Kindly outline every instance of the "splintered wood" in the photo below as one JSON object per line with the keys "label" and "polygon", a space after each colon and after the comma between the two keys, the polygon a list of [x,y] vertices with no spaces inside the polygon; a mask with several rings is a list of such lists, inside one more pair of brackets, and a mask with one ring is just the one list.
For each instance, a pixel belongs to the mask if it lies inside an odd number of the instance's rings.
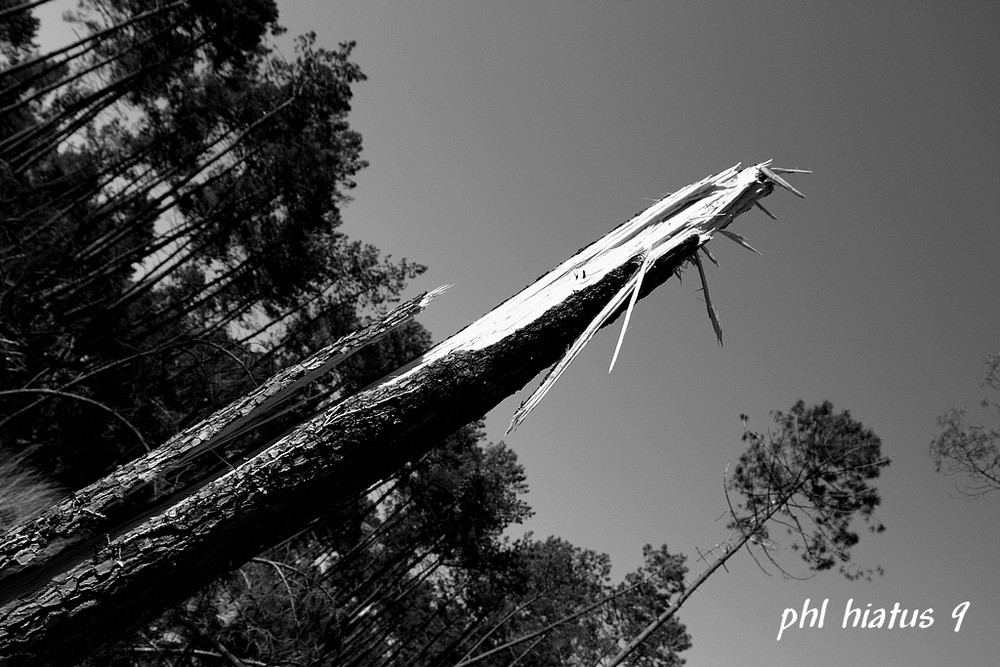
{"label": "splintered wood", "polygon": [[[515,413],[507,433],[513,431],[538,404],[597,331],[616,317],[627,300],[628,304],[622,329],[608,372],[614,367],[631,314],[641,290],[644,274],[659,260],[693,239],[700,250],[718,233],[757,253],[744,237],[727,229],[736,217],[755,205],[774,218],[759,202],[776,184],[801,197],[805,197],[778,174],[785,173],[811,173],[804,170],[771,167],[769,161],[743,169],[738,165],[670,194],[556,267],[519,293],[463,330],[432,349],[417,363],[407,368],[408,373],[419,372],[420,367],[457,351],[482,349],[495,344],[533,323],[574,294],[601,282],[608,274],[631,262],[639,262],[633,275],[580,334],[534,392]],[[721,344],[722,328],[705,284],[704,292],[713,326]],[[698,262],[699,273],[704,285],[704,271]],[[697,261],[697,249],[687,259]]]}
{"label": "splintered wood", "polygon": [[[777,172],[809,173],[805,171],[770,167],[768,161],[742,170],[739,164],[663,198],[607,236],[588,247],[549,274],[552,278],[550,286],[565,282],[567,264],[573,273],[574,283],[581,276],[602,274],[635,256],[642,256],[642,262],[633,276],[583,332],[533,393],[516,412],[507,431],[512,432],[538,404],[595,333],[616,315],[627,296],[631,296],[609,369],[613,370],[646,272],[657,260],[692,238],[696,238],[699,251],[717,232],[760,255],[743,236],[726,229],[737,216],[770,192],[770,188],[761,188],[762,184],[775,183],[801,197],[805,196],[779,176]],[[722,329],[717,310],[711,302],[704,270],[695,250],[689,257],[697,265],[709,314],[720,345],[722,341]],[[520,307],[536,310],[544,306],[546,291],[542,290],[519,302]]]}

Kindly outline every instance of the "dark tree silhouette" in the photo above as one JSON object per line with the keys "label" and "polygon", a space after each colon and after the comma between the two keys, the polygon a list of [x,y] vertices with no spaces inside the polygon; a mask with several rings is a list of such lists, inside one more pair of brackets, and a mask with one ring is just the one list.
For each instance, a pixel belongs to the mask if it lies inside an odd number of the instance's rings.
{"label": "dark tree silhouette", "polygon": [[[938,471],[961,477],[959,489],[962,494],[968,496],[977,496],[1000,489],[1000,428],[986,424],[966,424],[966,409],[954,407],[943,413],[937,419],[941,432],[931,443],[930,454],[934,460]],[[988,370],[982,385],[987,391],[981,401],[981,405],[995,422],[1000,416],[1000,401],[996,396],[1000,389],[1000,354],[994,354],[986,362]]]}
{"label": "dark tree silhouette", "polygon": [[[870,484],[890,462],[881,455],[881,440],[870,430],[851,418],[849,411],[835,412],[829,400],[808,409],[800,400],[786,413],[778,411],[773,414],[774,428],[764,433],[745,431],[743,441],[749,443],[731,475],[726,478],[726,491],[734,537],[712,550],[713,562],[640,632],[631,638],[607,667],[615,667],[634,654],[665,623],[672,620],[683,604],[712,574],[745,546],[756,559],[763,558],[787,575],[792,576],[773,556],[772,530],[780,530],[792,537],[791,550],[799,551],[810,572],[819,572],[839,565],[840,572],[849,579],[870,576],[883,570],[859,567],[850,560],[850,549],[860,541],[851,524],[859,518],[874,532],[884,532],[883,524],[874,521],[872,514],[881,501],[876,489]],[[728,493],[735,492],[740,499],[734,505]]]}

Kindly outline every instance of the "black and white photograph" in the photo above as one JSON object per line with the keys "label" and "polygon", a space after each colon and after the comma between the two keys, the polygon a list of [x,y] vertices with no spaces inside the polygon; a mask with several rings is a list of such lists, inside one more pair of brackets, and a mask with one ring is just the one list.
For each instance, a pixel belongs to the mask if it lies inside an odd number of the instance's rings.
{"label": "black and white photograph", "polygon": [[989,0],[0,0],[0,667],[779,667],[1000,666],[1000,2]]}

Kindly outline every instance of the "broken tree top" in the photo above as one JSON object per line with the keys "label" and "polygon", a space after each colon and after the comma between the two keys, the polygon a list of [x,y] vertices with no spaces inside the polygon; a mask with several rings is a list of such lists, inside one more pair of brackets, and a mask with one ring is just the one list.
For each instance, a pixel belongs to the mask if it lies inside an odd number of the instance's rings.
{"label": "broken tree top", "polygon": [[770,160],[744,169],[737,165],[666,196],[550,271],[516,295],[458,333],[435,347],[396,379],[417,371],[422,366],[456,351],[483,349],[526,327],[573,294],[599,282],[609,273],[631,262],[638,264],[630,280],[614,296],[579,336],[534,392],[519,408],[508,430],[512,432],[541,400],[571,362],[598,330],[617,316],[626,300],[628,304],[622,329],[609,370],[614,367],[634,305],[640,294],[644,277],[655,262],[693,239],[695,248],[688,259],[697,265],[713,327],[721,345],[722,331],[717,312],[712,304],[698,254],[699,249],[715,262],[705,246],[717,232],[755,252],[744,237],[727,229],[736,217],[755,205],[770,217],[775,218],[759,201],[777,185],[800,197],[805,196],[778,174],[811,172],[804,170],[773,167]]}

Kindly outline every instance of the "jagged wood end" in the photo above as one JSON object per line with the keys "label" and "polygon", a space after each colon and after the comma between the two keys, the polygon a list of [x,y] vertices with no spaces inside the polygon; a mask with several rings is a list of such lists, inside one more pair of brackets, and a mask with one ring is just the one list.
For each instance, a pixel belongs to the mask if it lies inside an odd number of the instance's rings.
{"label": "jagged wood end", "polygon": [[[576,340],[544,379],[541,384],[518,409],[507,432],[512,432],[538,404],[598,329],[615,313],[630,290],[632,295],[615,349],[609,371],[613,368],[618,357],[629,321],[641,288],[641,280],[649,265],[686,239],[698,235],[702,249],[715,232],[720,232],[745,247],[759,253],[740,235],[725,229],[737,216],[770,192],[770,188],[759,188],[763,181],[774,181],[765,169],[765,163],[742,170],[737,166],[682,189],[663,199],[579,253],[535,284],[558,285],[558,279],[570,271],[577,281],[584,275],[596,280],[624,261],[631,261],[639,253],[644,253],[643,264],[630,281]],[[709,315],[718,339],[722,344],[722,328],[717,311],[711,303],[702,267],[699,262]],[[712,261],[717,261],[705,250]]]}
{"label": "jagged wood end", "polygon": [[428,291],[416,298],[419,299],[418,306],[419,310],[421,311],[429,305],[431,301],[442,294],[451,287],[454,286],[451,284],[445,284]]}

